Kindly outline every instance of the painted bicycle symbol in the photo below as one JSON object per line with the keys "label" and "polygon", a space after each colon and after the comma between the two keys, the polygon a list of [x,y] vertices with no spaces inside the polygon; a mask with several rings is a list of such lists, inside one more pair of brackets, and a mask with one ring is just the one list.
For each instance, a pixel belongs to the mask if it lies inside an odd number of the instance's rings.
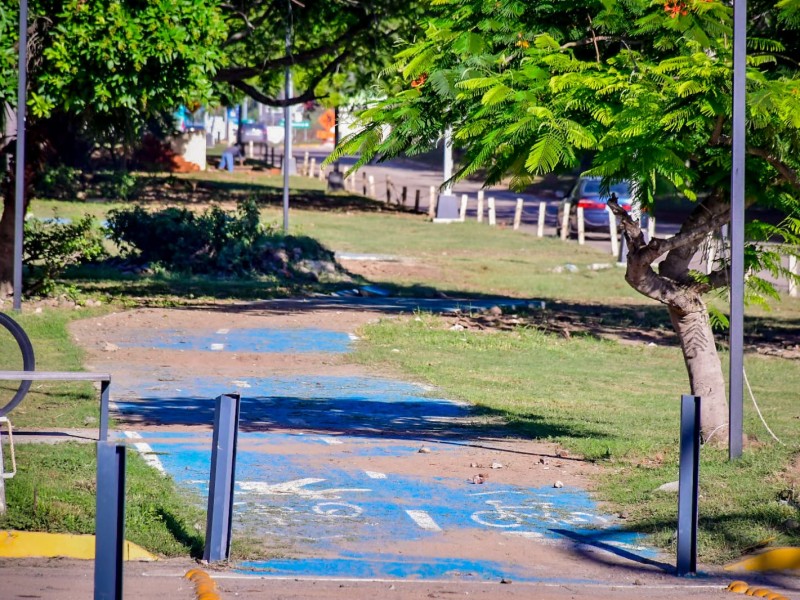
{"label": "painted bicycle symbol", "polygon": [[551,526],[568,527],[587,527],[603,525],[608,522],[606,518],[595,514],[579,511],[569,511],[558,509],[550,502],[529,501],[511,505],[505,504],[500,500],[487,500],[486,504],[492,509],[477,511],[471,515],[472,520],[481,525],[491,527],[508,529],[524,527],[547,527]]}

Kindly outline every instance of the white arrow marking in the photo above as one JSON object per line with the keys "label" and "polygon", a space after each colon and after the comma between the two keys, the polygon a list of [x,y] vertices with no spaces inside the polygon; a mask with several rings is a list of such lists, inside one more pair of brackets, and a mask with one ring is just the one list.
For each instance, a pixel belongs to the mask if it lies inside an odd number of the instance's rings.
{"label": "white arrow marking", "polygon": [[307,486],[325,481],[325,479],[313,478],[305,478],[276,484],[269,484],[261,482],[241,482],[239,485],[243,491],[248,491],[266,495],[295,495],[307,498],[316,499],[339,499],[341,493],[348,492],[368,492],[373,490],[366,488],[334,488],[311,490],[313,489],[306,489]]}

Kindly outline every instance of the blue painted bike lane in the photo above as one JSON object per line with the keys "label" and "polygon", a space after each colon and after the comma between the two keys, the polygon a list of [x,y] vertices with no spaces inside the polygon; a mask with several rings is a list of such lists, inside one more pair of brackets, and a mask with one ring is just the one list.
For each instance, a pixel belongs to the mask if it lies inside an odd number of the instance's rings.
{"label": "blue painted bike lane", "polygon": [[[207,425],[213,421],[213,398],[235,387],[243,394],[235,490],[234,534],[262,540],[281,558],[240,563],[239,570],[260,574],[303,577],[390,578],[543,581],[585,583],[593,579],[556,574],[531,567],[524,548],[546,545],[555,551],[565,545],[598,548],[640,562],[653,562],[657,555],[638,534],[622,530],[616,518],[603,512],[586,491],[574,487],[530,486],[490,480],[480,486],[448,473],[421,475],[419,470],[396,468],[400,461],[425,461],[421,448],[442,459],[457,458],[472,443],[475,433],[467,424],[473,413],[467,405],[433,397],[418,385],[370,377],[299,376],[232,379],[188,374],[165,383],[141,379],[116,394],[116,409],[121,415],[167,425]],[[156,337],[139,336],[136,346],[212,352],[345,353],[353,336],[322,330],[226,330],[206,333],[162,332]],[[180,486],[193,491],[199,505],[205,506],[210,464],[211,431],[127,432],[144,456],[169,474]],[[508,546],[508,553],[482,553],[476,544]]]}

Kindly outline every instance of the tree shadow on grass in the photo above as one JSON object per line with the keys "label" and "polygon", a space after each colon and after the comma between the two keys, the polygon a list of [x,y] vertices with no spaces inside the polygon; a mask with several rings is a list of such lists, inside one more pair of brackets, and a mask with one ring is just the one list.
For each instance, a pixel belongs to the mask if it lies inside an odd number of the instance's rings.
{"label": "tree shadow on grass", "polygon": [[170,512],[162,508],[157,508],[157,516],[162,520],[165,526],[175,540],[189,549],[190,556],[195,559],[202,559],[204,551],[204,539],[199,533],[190,531]]}

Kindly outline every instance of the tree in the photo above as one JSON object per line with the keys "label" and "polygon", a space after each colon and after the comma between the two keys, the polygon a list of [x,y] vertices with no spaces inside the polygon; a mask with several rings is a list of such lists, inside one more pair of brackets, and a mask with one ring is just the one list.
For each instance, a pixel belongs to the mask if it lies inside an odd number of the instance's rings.
{"label": "tree", "polygon": [[[33,0],[31,4],[29,18],[29,93],[26,154],[26,179],[33,178],[50,155],[57,154],[62,161],[69,162],[75,139],[86,133],[93,139],[106,140],[110,145],[127,144],[137,138],[147,120],[162,113],[173,111],[178,105],[206,99],[211,95],[213,78],[224,57],[219,44],[225,39],[226,29],[220,8],[215,0],[155,0],[144,2],[137,0]],[[0,105],[16,104],[18,3],[14,0],[0,0]],[[14,191],[13,170],[9,170],[0,185],[4,206],[0,227],[0,295],[9,294],[11,285],[14,214]],[[1,154],[12,155],[14,150],[13,142],[0,149]]]}
{"label": "tree", "polygon": [[[707,295],[723,293],[730,279],[726,259],[708,276],[689,269],[690,261],[707,235],[730,220],[732,7],[719,0],[589,0],[578,4],[564,0],[530,4],[517,0],[440,0],[438,15],[427,24],[424,38],[397,54],[396,93],[361,114],[363,129],[342,141],[334,156],[361,153],[356,169],[380,153],[383,158],[430,149],[448,125],[466,154],[455,180],[483,170],[489,184],[511,174],[513,186],[523,187],[538,175],[577,165],[582,154],[591,152],[594,160],[587,174],[603,176],[604,186],[620,180],[632,181],[643,210],[653,210],[657,181],[664,178],[697,205],[673,238],[645,240],[638,223],[612,199],[609,204],[619,219],[629,250],[625,279],[636,291],[665,305],[681,345],[693,394],[703,396],[702,432],[706,440],[727,426],[725,385],[710,318],[724,319],[724,315],[708,314]],[[762,270],[781,272],[780,256],[759,243],[777,238],[796,247],[800,238],[800,168],[800,51],[795,33],[786,29],[800,26],[800,4],[795,0],[750,2],[749,56],[747,70],[747,204],[779,209],[787,218],[777,227],[753,219],[747,224],[746,269],[750,298],[778,296],[772,285],[754,275]]]}
{"label": "tree", "polygon": [[[398,44],[415,32],[423,13],[422,2],[401,0],[378,0],[370,2],[342,0],[260,0],[253,2],[236,0],[224,5],[229,32],[223,46],[230,57],[230,63],[218,71],[216,78],[222,95],[228,94],[227,84],[257,101],[270,106],[297,104],[333,96],[334,104],[340,95],[348,95],[373,86],[380,71],[388,65]],[[292,98],[283,99],[284,67],[292,66],[297,91]],[[287,55],[285,41],[287,29],[291,31],[292,48]]]}

